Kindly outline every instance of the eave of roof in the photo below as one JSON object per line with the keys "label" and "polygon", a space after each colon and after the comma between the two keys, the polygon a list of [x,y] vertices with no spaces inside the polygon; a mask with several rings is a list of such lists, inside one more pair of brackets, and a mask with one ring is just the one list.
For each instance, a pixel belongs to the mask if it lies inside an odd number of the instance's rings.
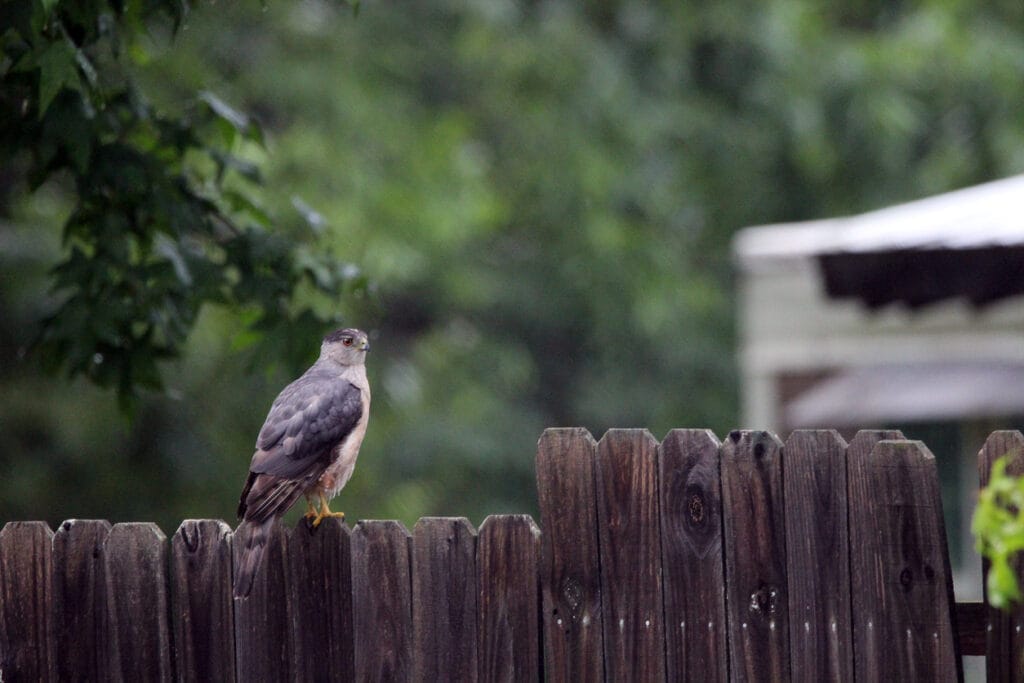
{"label": "eave of roof", "polygon": [[733,251],[741,267],[755,266],[767,260],[816,257],[823,254],[864,253],[921,249],[948,249],[952,250],[1024,245],[1024,174],[849,217],[751,227],[739,231],[733,241]]}

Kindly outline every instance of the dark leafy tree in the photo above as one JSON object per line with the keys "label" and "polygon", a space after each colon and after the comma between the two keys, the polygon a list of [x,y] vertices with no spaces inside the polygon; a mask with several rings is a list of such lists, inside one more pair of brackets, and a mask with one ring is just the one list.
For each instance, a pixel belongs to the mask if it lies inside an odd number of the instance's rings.
{"label": "dark leafy tree", "polygon": [[242,312],[247,329],[258,334],[285,327],[314,334],[333,320],[312,302],[317,297],[336,299],[365,284],[355,269],[322,250],[315,250],[318,217],[301,202],[295,203],[307,227],[287,230],[261,207],[261,170],[246,154],[265,145],[259,123],[210,92],[197,92],[182,115],[166,115],[150,104],[133,75],[135,63],[146,58],[146,40],[171,40],[184,23],[193,3],[186,1],[12,0],[0,6],[0,154],[31,191],[50,181],[67,184],[74,204],[64,225],[62,258],[52,271],[53,310],[43,321],[33,352],[52,370],[86,377],[101,386],[116,388],[123,407],[130,407],[140,388],[161,389],[160,361],[178,355],[203,303],[218,303]]}

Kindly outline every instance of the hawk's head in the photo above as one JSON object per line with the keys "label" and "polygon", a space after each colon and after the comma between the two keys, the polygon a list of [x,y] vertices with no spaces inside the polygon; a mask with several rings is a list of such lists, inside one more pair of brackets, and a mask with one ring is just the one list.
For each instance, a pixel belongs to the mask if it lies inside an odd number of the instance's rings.
{"label": "hawk's head", "polygon": [[356,365],[364,363],[366,353],[370,348],[367,333],[354,328],[345,328],[329,333],[323,340],[321,348],[321,357],[330,359],[342,365]]}

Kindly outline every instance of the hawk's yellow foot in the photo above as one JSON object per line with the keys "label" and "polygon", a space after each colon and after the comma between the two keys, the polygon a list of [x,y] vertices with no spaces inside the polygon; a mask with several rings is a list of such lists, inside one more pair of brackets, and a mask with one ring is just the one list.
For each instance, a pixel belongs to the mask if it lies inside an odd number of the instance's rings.
{"label": "hawk's yellow foot", "polygon": [[316,509],[313,505],[311,500],[306,496],[307,509],[303,516],[303,517],[308,519],[316,517],[317,513]]}
{"label": "hawk's yellow foot", "polygon": [[345,512],[335,512],[330,510],[326,498],[321,494],[319,495],[320,505],[320,510],[316,512],[311,523],[313,528],[317,528],[324,518],[330,517],[340,518],[343,522],[345,518]]}

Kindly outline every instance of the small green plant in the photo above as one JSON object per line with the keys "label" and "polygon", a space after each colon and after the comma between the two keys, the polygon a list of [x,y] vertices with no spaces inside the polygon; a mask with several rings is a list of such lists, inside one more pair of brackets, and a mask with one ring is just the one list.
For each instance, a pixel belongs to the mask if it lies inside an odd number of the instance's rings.
{"label": "small green plant", "polygon": [[1015,569],[1020,551],[1024,549],[1024,477],[1015,477],[1006,472],[1009,456],[998,458],[993,465],[989,484],[981,490],[978,505],[972,520],[972,530],[977,540],[977,547],[980,553],[992,563],[986,578],[988,601],[995,607],[1004,608],[1021,599],[1021,590],[1016,577]]}

